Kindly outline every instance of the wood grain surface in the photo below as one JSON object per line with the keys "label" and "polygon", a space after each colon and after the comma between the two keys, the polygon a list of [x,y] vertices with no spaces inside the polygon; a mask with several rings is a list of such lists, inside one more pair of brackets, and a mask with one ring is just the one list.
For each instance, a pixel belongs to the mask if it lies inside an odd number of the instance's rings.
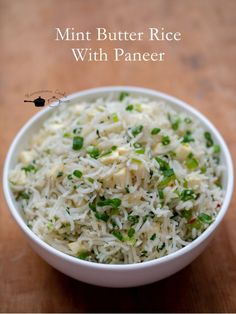
{"label": "wood grain surface", "polygon": [[[236,159],[236,94],[235,90],[236,76],[236,1],[232,0],[223,1],[219,0],[204,1],[182,0],[151,0],[147,1],[137,0],[86,0],[45,0],[37,1],[25,0],[17,1],[0,0],[0,38],[1,42],[0,75],[0,137],[1,171],[7,150],[16,133],[31,116],[40,110],[31,104],[23,102],[26,93],[44,89],[58,89],[70,93],[88,88],[109,85],[133,85],[147,87],[166,92],[186,101],[206,115],[215,125],[223,135],[231,150],[232,156]],[[234,196],[227,214],[214,239],[204,253],[185,269],[169,278],[148,286],[126,289],[111,289],[92,286],[76,281],[54,270],[32,251],[23,235],[10,216],[1,190],[0,212],[0,312],[236,312],[236,200]],[[151,42],[121,43],[121,48],[145,51],[166,50],[166,62],[105,62],[76,62],[71,55],[70,48],[79,43],[55,42],[54,27],[74,27],[83,30],[92,30],[96,27],[106,27],[110,30],[142,31],[148,27],[163,26],[169,30],[182,32],[183,40],[179,43],[166,42],[159,44]],[[101,45],[108,50],[114,48],[118,43],[106,42]],[[91,41],[91,47],[97,48],[99,44]]]}

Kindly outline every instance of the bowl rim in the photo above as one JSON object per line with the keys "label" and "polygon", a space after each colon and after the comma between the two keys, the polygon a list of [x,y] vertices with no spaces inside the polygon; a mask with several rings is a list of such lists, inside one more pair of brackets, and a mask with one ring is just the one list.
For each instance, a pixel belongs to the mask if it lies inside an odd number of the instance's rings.
{"label": "bowl rim", "polygon": [[181,110],[186,111],[198,119],[205,127],[211,131],[219,144],[220,144],[222,153],[225,157],[227,174],[228,179],[226,183],[227,188],[225,192],[225,196],[220,210],[214,221],[201,235],[186,246],[170,254],[153,260],[145,261],[141,263],[123,264],[111,264],[99,263],[81,260],[60,251],[54,248],[45,242],[34,233],[27,225],[15,206],[11,195],[10,186],[8,180],[10,168],[10,163],[13,156],[13,153],[18,144],[18,142],[28,129],[40,118],[47,114],[51,107],[44,108],[31,117],[22,127],[17,133],[11,144],[6,156],[3,172],[3,189],[5,198],[9,211],[20,228],[26,236],[42,249],[53,256],[74,264],[95,269],[103,269],[115,271],[123,271],[127,270],[143,269],[147,267],[156,266],[177,258],[191,251],[202,243],[211,235],[220,224],[228,209],[233,192],[234,178],[233,165],[231,156],[228,148],[222,136],[213,124],[200,112],[187,103],[173,96],[152,89],[133,86],[107,86],[88,89],[76,92],[66,97],[69,100],[73,100],[78,97],[79,98],[88,97],[94,94],[97,98],[101,94],[109,94],[113,92],[119,92],[126,91],[132,93],[143,94],[143,96],[149,96],[163,99],[164,101],[171,102],[171,105],[175,106]]}

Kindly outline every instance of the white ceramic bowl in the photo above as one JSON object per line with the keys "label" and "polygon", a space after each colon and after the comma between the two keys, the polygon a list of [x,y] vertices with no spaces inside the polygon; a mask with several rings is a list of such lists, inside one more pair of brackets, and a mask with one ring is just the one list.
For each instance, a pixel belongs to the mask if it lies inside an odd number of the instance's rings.
{"label": "white ceramic bowl", "polygon": [[209,242],[227,211],[233,190],[233,167],[231,157],[228,149],[222,137],[213,125],[200,113],[185,103],[171,96],[152,90],[142,88],[121,86],[122,87],[105,87],[88,90],[76,93],[68,97],[72,102],[91,99],[107,95],[111,93],[117,94],[122,91],[126,91],[133,94],[147,96],[152,99],[160,99],[165,101],[171,105],[176,109],[184,110],[199,120],[206,130],[210,130],[215,142],[219,144],[221,148],[221,159],[226,169],[223,179],[223,187],[225,191],[225,197],[219,213],[215,220],[204,233],[187,246],[167,256],[158,259],[137,264],[119,265],[114,265],[100,264],[81,260],[65,254],[55,249],[44,242],[31,231],[27,226],[21,215],[9,186],[8,179],[10,170],[15,166],[18,153],[26,146],[31,135],[39,129],[42,123],[50,114],[55,108],[48,107],[39,112],[24,125],[15,138],[8,152],[5,163],[4,169],[3,182],[5,197],[11,213],[17,223],[29,241],[34,250],[46,261],[51,265],[60,271],[76,279],[92,284],[111,287],[128,287],[142,285],[154,282],[160,280],[173,274],[183,268],[190,263],[202,252]]}

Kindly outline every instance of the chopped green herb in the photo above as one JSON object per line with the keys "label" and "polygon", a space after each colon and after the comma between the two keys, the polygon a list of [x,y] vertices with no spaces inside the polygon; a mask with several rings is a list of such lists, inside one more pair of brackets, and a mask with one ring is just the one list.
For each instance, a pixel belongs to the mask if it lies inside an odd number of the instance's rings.
{"label": "chopped green herb", "polygon": [[158,157],[155,157],[155,159],[158,163],[160,167],[160,170],[163,171],[170,169],[170,167],[167,161],[164,160]]}
{"label": "chopped green herb", "polygon": [[83,250],[84,251],[80,251],[77,256],[77,258],[84,260],[87,259],[87,258],[89,255],[90,254],[89,251]]}
{"label": "chopped green herb", "polygon": [[72,138],[74,136],[70,133],[65,133],[64,132],[63,137],[68,138]]}
{"label": "chopped green herb", "polygon": [[126,107],[126,111],[132,111],[134,108],[135,107],[131,104]]}
{"label": "chopped green herb", "polygon": [[191,152],[187,158],[186,162],[186,166],[189,170],[193,170],[197,168],[199,165],[198,161],[196,161],[198,160],[194,158],[192,153]]}
{"label": "chopped green herb", "polygon": [[151,179],[154,173],[152,169],[149,170],[150,179]]}
{"label": "chopped green herb", "polygon": [[174,171],[165,160],[161,159],[158,157],[156,157],[157,162],[159,163],[160,169],[162,172],[164,176],[164,178],[160,181],[158,186],[162,189],[168,185],[176,178],[175,175]]}
{"label": "chopped green herb", "polygon": [[190,159],[187,159],[186,164],[187,168],[191,170],[195,169],[197,168],[199,164],[197,160],[194,158]]}
{"label": "chopped green herb", "polygon": [[143,131],[143,125],[139,125],[134,127],[131,129],[131,132],[134,137],[135,137]]}
{"label": "chopped green herb", "polygon": [[106,222],[109,220],[109,217],[106,212],[102,213],[101,213],[97,211],[95,213],[95,217],[98,219],[103,221]]}
{"label": "chopped green herb", "polygon": [[214,144],[212,137],[210,133],[211,132],[204,132],[204,136],[206,140],[206,146],[209,147],[213,146]]}
{"label": "chopped green herb", "polygon": [[165,199],[164,198],[164,193],[162,189],[158,189],[158,195],[161,200]]}
{"label": "chopped green herb", "polygon": [[27,173],[28,172],[34,172],[34,174],[37,170],[37,169],[34,165],[30,164],[29,165],[21,168],[23,170]]}
{"label": "chopped green herb", "polygon": [[189,226],[193,229],[193,228],[197,229],[197,230],[202,228],[202,223],[200,219],[196,218],[194,219],[193,219],[188,222]]}
{"label": "chopped green herb", "polygon": [[163,241],[163,244],[158,248],[156,249],[160,250],[163,250],[165,247],[165,243]]}
{"label": "chopped green herb", "polygon": [[176,156],[176,152],[172,151],[171,152],[170,150],[169,155],[171,158],[175,158]]}
{"label": "chopped green herb", "polygon": [[124,238],[121,232],[117,230],[114,230],[112,233],[112,235],[116,237],[116,238],[122,242],[124,241]]}
{"label": "chopped green herb", "polygon": [[155,215],[151,210],[148,215],[148,217],[154,218],[155,216]]}
{"label": "chopped green herb", "polygon": [[89,207],[92,211],[96,212],[96,204],[94,203],[89,203]]}
{"label": "chopped green herb", "polygon": [[98,148],[93,146],[89,146],[87,149],[87,152],[90,156],[91,157],[95,159],[97,159],[99,157],[100,153],[99,149]]}
{"label": "chopped green herb", "polygon": [[111,150],[101,153],[102,154],[98,157],[102,157],[107,156],[111,154],[112,154],[112,150]]}
{"label": "chopped green herb", "polygon": [[222,187],[221,179],[219,176],[215,182],[216,186],[220,187],[221,189]]}
{"label": "chopped green herb", "polygon": [[196,198],[196,195],[192,189],[185,189],[181,192],[180,197],[180,198],[182,201],[186,201],[191,200]]}
{"label": "chopped green herb", "polygon": [[128,184],[125,188],[126,193],[130,193],[129,186]]}
{"label": "chopped green herb", "polygon": [[72,146],[74,150],[79,150],[83,147],[83,143],[84,141],[83,137],[77,136],[76,135],[73,139],[73,146]]}
{"label": "chopped green herb", "polygon": [[185,178],[183,182],[183,187],[186,188],[188,188],[188,182]]}
{"label": "chopped green herb", "polygon": [[81,178],[82,174],[83,173],[79,170],[74,170],[73,175],[78,178]]}
{"label": "chopped green herb", "polygon": [[111,223],[113,227],[113,228],[118,227],[117,222],[116,224],[115,220],[111,219]]}
{"label": "chopped green herb", "polygon": [[179,191],[177,187],[173,192],[174,193],[178,196],[179,196]]}
{"label": "chopped green herb", "polygon": [[187,143],[195,141],[193,137],[192,136],[192,135],[191,131],[187,130],[184,135],[183,138],[182,143]]}
{"label": "chopped green herb", "polygon": [[166,177],[171,177],[175,176],[174,170],[171,168],[169,169],[167,169],[163,171],[163,175]]}
{"label": "chopped green herb", "polygon": [[218,152],[219,154],[221,150],[219,145],[214,145],[213,148],[213,152],[217,154]]}
{"label": "chopped green herb", "polygon": [[139,143],[135,143],[132,145],[136,148],[141,148],[143,146]]}
{"label": "chopped green herb", "polygon": [[117,208],[112,208],[111,211],[111,215],[118,215],[119,213],[119,209]]}
{"label": "chopped green herb", "polygon": [[30,198],[30,194],[23,191],[20,191],[18,195],[18,198],[23,198],[21,199],[29,200]]}
{"label": "chopped green herb", "polygon": [[66,177],[70,180],[72,180],[73,179],[72,174],[70,174]]}
{"label": "chopped green herb", "polygon": [[187,116],[184,120],[186,124],[191,124],[192,122],[192,120],[188,117]]}
{"label": "chopped green herb", "polygon": [[58,171],[57,178],[58,178],[63,176],[63,172],[61,170],[59,173]]}
{"label": "chopped green herb", "polygon": [[182,218],[183,216],[188,222],[192,217],[192,211],[190,208],[189,210],[185,210],[181,211]]}
{"label": "chopped green herb", "polygon": [[203,222],[209,224],[212,222],[212,217],[209,215],[204,213],[200,213],[198,216],[199,219]]}
{"label": "chopped green herb", "polygon": [[175,131],[177,131],[179,127],[179,125],[181,121],[179,117],[175,117],[173,120],[170,114],[168,114],[168,118],[171,124],[172,129]]}
{"label": "chopped green herb", "polygon": [[171,122],[171,126],[174,131],[176,131],[180,128],[179,127],[181,121],[180,118],[175,119],[177,120]]}
{"label": "chopped green herb", "polygon": [[97,202],[97,206],[103,207],[104,206],[111,206],[113,208],[118,208],[121,204],[121,200],[119,198],[115,198],[113,199],[109,199],[101,200]]}
{"label": "chopped green herb", "polygon": [[144,249],[141,253],[140,257],[148,256],[147,255],[147,251],[145,250]]}
{"label": "chopped green herb", "polygon": [[52,222],[48,222],[47,225],[48,230],[52,230],[53,229],[53,225]]}
{"label": "chopped green herb", "polygon": [[119,120],[118,115],[115,113],[114,113],[111,115],[113,122],[118,122]]}
{"label": "chopped green herb", "polygon": [[97,128],[96,133],[98,138],[100,138],[100,133],[98,129]]}
{"label": "chopped green herb", "polygon": [[134,228],[130,228],[128,231],[128,237],[131,238],[132,238],[135,233],[135,229]]}
{"label": "chopped green herb", "polygon": [[151,135],[156,135],[157,134],[162,130],[159,128],[153,128],[151,131]]}
{"label": "chopped green herb", "polygon": [[128,215],[128,220],[131,224],[131,226],[132,226],[138,223],[139,221],[139,216],[137,215],[132,216],[134,215]]}
{"label": "chopped green herb", "polygon": [[138,164],[142,164],[142,161],[138,159],[134,158],[132,158],[131,161]]}
{"label": "chopped green herb", "polygon": [[77,128],[73,129],[73,134],[77,134],[81,133],[82,129],[80,126],[79,128]]}
{"label": "chopped green herb", "polygon": [[124,237],[125,242],[128,244],[133,246],[136,242],[136,241],[135,237],[130,238],[128,237]]}
{"label": "chopped green herb", "polygon": [[206,173],[206,169],[207,171],[206,166],[202,166],[200,169],[201,173],[204,173],[202,174]]}
{"label": "chopped green herb", "polygon": [[142,108],[141,104],[135,104],[134,109],[138,112],[142,112]]}
{"label": "chopped green herb", "polygon": [[134,151],[138,154],[144,154],[145,153],[145,149],[139,149]]}
{"label": "chopped green herb", "polygon": [[150,238],[151,241],[154,241],[156,238],[156,233],[154,233]]}
{"label": "chopped green herb", "polygon": [[125,98],[129,96],[129,93],[125,92],[121,92],[119,95],[119,101],[123,101],[124,99]]}
{"label": "chopped green herb", "polygon": [[161,187],[162,189],[169,185],[174,179],[174,177],[164,177],[159,183],[158,185],[160,189]]}
{"label": "chopped green herb", "polygon": [[165,135],[167,136],[163,136],[161,140],[161,143],[165,146],[169,144],[170,144],[170,140],[169,136]]}
{"label": "chopped green herb", "polygon": [[213,156],[214,161],[218,164],[220,163],[220,159],[219,156],[215,155],[216,156]]}
{"label": "chopped green herb", "polygon": [[102,157],[109,155],[118,148],[116,147],[118,146],[112,146],[111,149],[106,152],[103,153],[99,156]]}
{"label": "chopped green herb", "polygon": [[146,216],[142,217],[143,221],[143,224],[146,222],[149,216],[150,215],[144,215]]}
{"label": "chopped green herb", "polygon": [[94,179],[89,177],[87,178],[90,183],[94,183]]}

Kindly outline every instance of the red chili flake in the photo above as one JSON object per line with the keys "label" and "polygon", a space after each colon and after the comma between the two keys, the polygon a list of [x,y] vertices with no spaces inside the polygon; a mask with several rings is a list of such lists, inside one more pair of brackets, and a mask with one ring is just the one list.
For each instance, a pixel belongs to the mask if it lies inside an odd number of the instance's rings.
{"label": "red chili flake", "polygon": [[192,224],[196,221],[196,220],[195,216],[194,218],[193,218],[187,223]]}
{"label": "red chili flake", "polygon": [[217,205],[217,208],[221,207],[221,204],[219,202]]}

